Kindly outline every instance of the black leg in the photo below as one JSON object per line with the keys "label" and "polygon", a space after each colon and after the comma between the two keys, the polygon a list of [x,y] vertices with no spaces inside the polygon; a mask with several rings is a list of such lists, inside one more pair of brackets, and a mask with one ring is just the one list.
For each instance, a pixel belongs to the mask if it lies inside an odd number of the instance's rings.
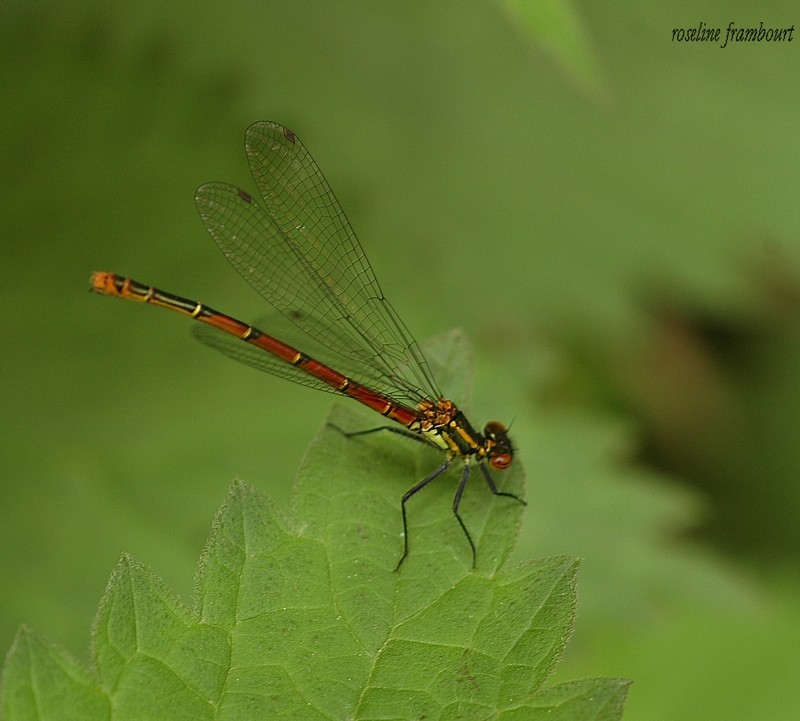
{"label": "black leg", "polygon": [[380,426],[358,431],[347,431],[331,423],[327,424],[336,430],[346,437],[350,438],[360,436],[371,434],[376,432],[387,431],[424,444],[430,446],[437,447],[429,441],[423,436],[403,428],[392,426]]}
{"label": "black leg", "polygon": [[470,545],[472,553],[472,564],[473,570],[476,566],[476,548],[469,532],[458,511],[466,485],[470,475],[471,467],[467,462],[462,472],[456,492],[453,499],[452,510],[464,533]]}
{"label": "black leg", "polygon": [[402,495],[401,505],[403,525],[404,551],[394,570],[397,572],[408,554],[408,530],[407,523],[406,502],[421,490],[446,471],[452,459],[448,459],[447,461],[407,491]]}
{"label": "black leg", "polygon": [[[395,568],[397,572],[409,553],[406,502],[448,469],[452,459],[450,457],[447,461],[403,494],[401,501],[401,506],[403,526],[404,550]],[[460,504],[471,472],[471,464],[466,462],[453,499],[452,510],[468,541],[472,554],[472,567],[476,568],[477,554],[476,547],[467,527],[459,513]],[[359,431],[346,431],[330,422],[329,425],[348,438],[365,435],[381,431],[387,431],[422,443],[426,445],[434,445],[423,436],[403,428],[391,426],[381,426]],[[490,490],[493,495],[511,498],[524,505],[528,505],[526,501],[514,494],[507,492],[499,491],[485,463],[481,461],[479,465],[485,480]]]}
{"label": "black leg", "polygon": [[485,479],[490,490],[494,495],[508,497],[514,499],[523,505],[527,505],[527,502],[514,494],[507,492],[502,492],[498,490],[492,478],[490,473],[485,464],[482,462],[479,464]]}
{"label": "black leg", "polygon": [[[476,548],[473,540],[465,524],[458,511],[466,485],[470,475],[471,466],[466,464],[462,473],[453,501],[453,512],[461,527],[470,545],[472,553],[472,567],[476,568]],[[492,494],[511,498],[526,506],[526,501],[511,493],[499,491],[484,463],[480,463],[479,465]]]}

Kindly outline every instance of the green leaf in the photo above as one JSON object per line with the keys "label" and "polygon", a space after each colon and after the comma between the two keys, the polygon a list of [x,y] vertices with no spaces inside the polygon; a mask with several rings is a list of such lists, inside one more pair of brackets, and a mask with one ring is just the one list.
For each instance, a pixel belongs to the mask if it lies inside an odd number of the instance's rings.
{"label": "green leaf", "polygon": [[45,640],[29,629],[22,628],[17,634],[7,656],[3,669],[0,717],[8,720],[59,719],[102,719],[110,717],[111,700],[90,672],[59,647]]}
{"label": "green leaf", "polygon": [[580,14],[568,0],[538,0],[534,2],[527,0],[494,0],[523,36],[540,45],[574,78],[580,82],[588,89],[596,91],[600,89],[599,71],[591,49],[591,45]]}
{"label": "green leaf", "polygon": [[541,690],[527,707],[503,713],[498,717],[506,721],[517,720],[534,721],[541,718],[550,721],[566,721],[570,719],[591,719],[595,721],[608,721],[621,718],[628,686],[630,682],[624,679],[586,679],[578,681],[565,683]]}
{"label": "green leaf", "polygon": [[[124,555],[114,570],[93,625],[92,672],[28,632],[20,632],[5,664],[2,707],[6,719],[108,719],[171,719],[458,719],[515,718],[614,719],[620,716],[626,688],[620,681],[594,680],[541,688],[562,654],[574,623],[576,559],[564,556],[506,566],[523,510],[513,499],[492,496],[477,473],[465,496],[462,513],[479,550],[477,568],[472,570],[470,549],[450,509],[457,472],[447,474],[409,504],[410,554],[398,573],[394,571],[402,546],[399,499],[405,489],[442,460],[434,450],[388,433],[349,438],[327,424],[312,442],[297,479],[290,514],[281,514],[259,490],[236,481],[216,518],[198,569],[193,607],[189,610],[149,568]],[[462,336],[450,334],[430,349],[430,358],[445,362],[454,387],[465,395],[469,353]],[[337,408],[331,419],[340,428],[356,428],[372,421],[371,416]],[[522,469],[496,474],[501,489],[523,493]]]}

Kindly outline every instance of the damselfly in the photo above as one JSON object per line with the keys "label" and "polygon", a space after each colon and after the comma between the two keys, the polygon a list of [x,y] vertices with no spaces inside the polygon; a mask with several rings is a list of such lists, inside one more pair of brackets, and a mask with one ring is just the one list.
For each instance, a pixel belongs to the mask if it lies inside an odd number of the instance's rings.
{"label": "damselfly", "polygon": [[476,546],[458,509],[475,461],[492,493],[525,503],[519,496],[498,489],[487,466],[504,471],[513,461],[513,448],[504,424],[489,421],[481,432],[476,431],[456,405],[441,394],[419,346],[382,292],[364,252],[322,172],[294,133],[278,124],[264,121],[249,126],[244,142],[251,171],[264,205],[240,188],[226,183],[207,183],[198,188],[195,199],[203,222],[222,252],[247,282],[281,314],[269,333],[201,304],[111,273],[97,272],[91,278],[92,291],[168,308],[201,322],[195,333],[202,342],[245,364],[304,385],[348,396],[400,425],[346,433],[350,438],[384,429],[420,440],[445,452],[446,460],[401,496],[404,548],[396,569],[408,555],[407,501],[447,470],[454,459],[461,459],[463,466],[451,508],[469,543],[475,566]]}

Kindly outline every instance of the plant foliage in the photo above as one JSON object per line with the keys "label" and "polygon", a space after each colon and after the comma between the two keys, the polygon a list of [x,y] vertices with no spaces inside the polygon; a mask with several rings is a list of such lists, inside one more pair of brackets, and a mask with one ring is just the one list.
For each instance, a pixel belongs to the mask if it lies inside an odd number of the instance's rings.
{"label": "plant foliage", "polygon": [[[114,570],[96,615],[89,668],[27,628],[19,631],[4,666],[2,708],[5,719],[172,719],[460,719],[616,719],[621,716],[627,681],[592,679],[544,687],[567,642],[574,622],[576,559],[564,556],[506,566],[523,508],[509,499],[493,497],[480,481],[471,483],[462,511],[478,547],[478,566],[472,570],[470,550],[449,508],[455,475],[437,483],[409,505],[411,554],[398,572],[393,570],[401,550],[399,496],[412,480],[441,459],[433,451],[385,433],[349,439],[327,424],[311,445],[296,482],[291,512],[282,515],[259,490],[241,481],[234,482],[216,518],[198,569],[193,605],[189,608],[147,567],[124,554]],[[502,487],[522,494],[522,470],[516,467],[502,477]],[[338,427],[363,422],[364,416],[336,411],[333,419]],[[452,349],[455,336],[439,348]]]}

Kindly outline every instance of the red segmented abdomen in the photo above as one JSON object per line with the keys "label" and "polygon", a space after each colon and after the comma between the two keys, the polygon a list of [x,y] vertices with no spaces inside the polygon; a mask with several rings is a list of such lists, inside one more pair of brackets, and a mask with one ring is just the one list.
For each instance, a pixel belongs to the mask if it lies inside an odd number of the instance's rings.
{"label": "red segmented abdomen", "polygon": [[386,417],[407,427],[419,419],[419,412],[410,409],[354,381],[330,367],[304,354],[295,348],[239,320],[204,305],[115,274],[98,272],[92,276],[92,289],[97,292],[136,301],[160,306],[175,311],[223,331],[261,349],[318,379],[341,394],[350,397]]}

